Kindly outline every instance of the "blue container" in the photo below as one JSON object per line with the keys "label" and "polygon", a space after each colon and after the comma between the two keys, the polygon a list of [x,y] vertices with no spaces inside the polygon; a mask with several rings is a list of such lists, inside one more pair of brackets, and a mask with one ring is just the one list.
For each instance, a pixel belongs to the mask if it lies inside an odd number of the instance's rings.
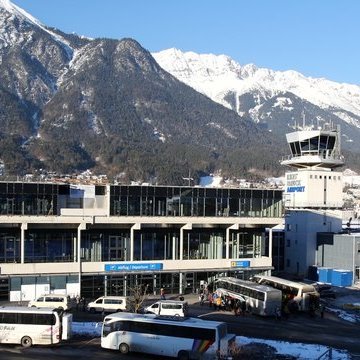
{"label": "blue container", "polygon": [[351,286],[353,281],[353,275],[352,271],[344,270],[340,270],[334,269],[332,273],[332,279],[331,283],[332,285],[342,287],[347,286]]}
{"label": "blue container", "polygon": [[318,269],[318,281],[324,283],[331,283],[332,281],[332,274],[333,270],[332,268],[320,267]]}

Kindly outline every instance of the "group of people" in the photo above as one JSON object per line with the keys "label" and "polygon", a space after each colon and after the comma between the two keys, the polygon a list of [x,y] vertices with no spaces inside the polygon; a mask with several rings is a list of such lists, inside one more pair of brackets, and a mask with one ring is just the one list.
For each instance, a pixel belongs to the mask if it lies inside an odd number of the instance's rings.
{"label": "group of people", "polygon": [[204,291],[200,292],[199,297],[199,301],[200,305],[204,305],[207,300],[209,307],[214,307],[215,310],[233,311],[235,315],[244,315],[248,311],[246,302],[238,299],[233,298],[229,296],[225,296],[217,292],[209,292],[205,289]]}
{"label": "group of people", "polygon": [[76,309],[77,311],[80,310],[85,311],[86,309],[86,301],[84,297],[80,297],[79,295],[76,295],[75,300],[76,305]]}

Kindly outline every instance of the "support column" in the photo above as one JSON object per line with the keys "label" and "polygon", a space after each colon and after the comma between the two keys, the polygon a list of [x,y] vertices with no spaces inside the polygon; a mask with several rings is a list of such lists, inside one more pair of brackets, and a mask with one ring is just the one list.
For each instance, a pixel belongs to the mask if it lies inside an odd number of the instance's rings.
{"label": "support column", "polygon": [[78,291],[80,298],[81,296],[81,276],[82,272],[81,255],[81,230],[85,230],[86,228],[86,223],[80,223],[77,230],[77,250],[76,257],[78,265],[78,273],[79,291]]}
{"label": "support column", "polygon": [[75,264],[78,260],[77,259],[78,256],[77,255],[78,246],[77,237],[74,236],[73,241],[73,261]]}
{"label": "support column", "polygon": [[234,224],[226,228],[226,259],[229,259],[230,257],[229,251],[230,235],[230,230],[239,230],[239,224]]}
{"label": "support column", "polygon": [[24,264],[25,250],[25,230],[29,229],[28,228],[28,224],[26,223],[22,223],[21,226],[20,243],[20,263],[23,264]]}
{"label": "support column", "polygon": [[179,274],[179,294],[183,294],[183,274],[181,271]]}
{"label": "support column", "polygon": [[273,241],[273,228],[269,228],[269,258],[272,259],[272,255]]}
{"label": "support column", "polygon": [[180,252],[179,256],[179,260],[183,260],[183,246],[184,234],[184,230],[190,230],[192,229],[192,225],[193,224],[190,223],[186,224],[180,228],[180,248],[179,252]]}
{"label": "support column", "polygon": [[134,259],[134,232],[135,230],[139,230],[141,229],[141,225],[140,223],[136,223],[131,227],[130,232],[130,261],[132,262]]}

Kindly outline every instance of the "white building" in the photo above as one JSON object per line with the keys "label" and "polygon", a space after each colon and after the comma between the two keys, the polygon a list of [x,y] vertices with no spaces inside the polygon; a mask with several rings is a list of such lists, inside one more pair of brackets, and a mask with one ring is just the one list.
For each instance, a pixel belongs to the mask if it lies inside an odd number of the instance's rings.
{"label": "white building", "polygon": [[319,130],[303,130],[287,134],[287,140],[292,154],[282,161],[282,164],[297,170],[285,173],[285,189],[284,193],[285,215],[285,272],[302,276],[307,276],[309,266],[317,265],[317,232],[329,232],[336,233],[342,231],[342,173],[334,170],[343,165],[343,158],[340,153],[340,129],[332,130],[317,129]]}
{"label": "white building", "polygon": [[88,298],[104,295],[127,295],[130,288],[143,283],[152,293],[159,293],[161,287],[168,293],[182,293],[196,291],[201,284],[209,282],[219,275],[234,275],[247,279],[255,273],[272,270],[272,235],[266,236],[266,230],[283,222],[282,190],[272,189],[238,189],[168,186],[104,185],[78,185],[47,183],[0,182],[0,297],[16,301],[29,300],[43,293],[63,293],[73,296],[79,294]]}

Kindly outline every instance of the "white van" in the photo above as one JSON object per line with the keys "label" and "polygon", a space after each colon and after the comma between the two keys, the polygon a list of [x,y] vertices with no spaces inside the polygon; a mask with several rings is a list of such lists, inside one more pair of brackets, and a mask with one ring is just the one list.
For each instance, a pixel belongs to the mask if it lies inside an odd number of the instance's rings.
{"label": "white van", "polygon": [[146,313],[152,313],[157,315],[172,316],[179,316],[183,317],[187,316],[188,312],[188,304],[186,301],[166,300],[161,300],[145,308],[144,311]]}
{"label": "white van", "polygon": [[92,313],[99,312],[116,312],[125,311],[127,308],[127,304],[126,297],[116,296],[102,296],[92,302],[89,302],[86,309]]}
{"label": "white van", "polygon": [[58,294],[49,294],[38,297],[34,300],[33,300],[28,303],[28,307],[52,308],[55,309],[55,308],[66,311],[71,309],[72,306],[70,297],[66,295]]}

